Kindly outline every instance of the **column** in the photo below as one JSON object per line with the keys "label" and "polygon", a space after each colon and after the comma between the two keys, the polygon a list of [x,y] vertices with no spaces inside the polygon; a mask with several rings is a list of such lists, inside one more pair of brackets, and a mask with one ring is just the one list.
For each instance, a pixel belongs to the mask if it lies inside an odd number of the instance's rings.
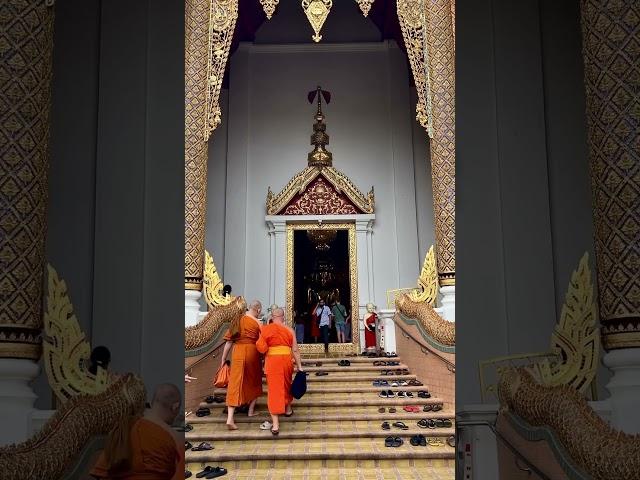
{"label": "column", "polygon": [[383,348],[385,352],[397,352],[394,317],[395,315],[395,309],[382,309],[378,311],[379,315],[379,321],[383,329],[384,335],[384,341]]}
{"label": "column", "polygon": [[286,220],[277,220],[273,222],[274,231],[273,235],[274,239],[274,298],[273,302],[279,306],[286,307],[286,292],[287,276],[286,272],[287,258],[287,243]]}
{"label": "column", "polygon": [[30,434],[33,405],[36,397],[29,383],[39,374],[38,360],[41,354],[42,307],[45,254],[50,108],[54,9],[48,2],[8,0],[0,20],[0,55],[5,59],[0,77],[0,146],[0,260],[0,423],[3,427],[0,436],[0,444],[24,441]]}
{"label": "column", "polygon": [[408,48],[408,54],[418,95],[417,119],[426,130],[430,138],[435,227],[436,231],[436,261],[443,299],[443,312],[449,316],[448,320],[454,320],[455,290],[455,44],[453,18],[454,6],[451,0],[424,0],[418,4],[407,0],[398,0],[397,5],[398,14],[405,44]]}
{"label": "column", "polygon": [[270,281],[269,290],[269,305],[275,304],[275,262],[276,258],[275,251],[275,229],[274,225],[272,221],[267,221],[270,251],[270,273],[269,277]]}
{"label": "column", "polygon": [[637,414],[637,406],[640,402],[640,243],[637,236],[640,231],[640,176],[640,146],[638,134],[640,126],[640,112],[637,93],[638,85],[637,46],[640,41],[640,24],[638,18],[637,1],[585,0],[581,4],[588,140],[590,156],[598,288],[602,342],[606,352],[604,362],[614,373],[607,387],[611,394],[612,426],[628,433],[640,433],[640,418]]}
{"label": "column", "polygon": [[218,100],[237,16],[238,6],[237,0],[187,0],[185,4],[185,291],[185,324],[192,320],[195,312],[195,304],[201,295],[203,270],[206,208],[206,191],[208,152],[208,140],[212,132],[221,122]]}

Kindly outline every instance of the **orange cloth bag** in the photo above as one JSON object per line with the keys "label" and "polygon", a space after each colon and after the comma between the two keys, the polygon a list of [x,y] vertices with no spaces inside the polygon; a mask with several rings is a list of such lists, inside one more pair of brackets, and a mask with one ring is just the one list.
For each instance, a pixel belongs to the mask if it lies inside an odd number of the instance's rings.
{"label": "orange cloth bag", "polygon": [[213,384],[217,388],[226,388],[228,385],[230,377],[230,368],[225,362],[218,370],[215,376]]}

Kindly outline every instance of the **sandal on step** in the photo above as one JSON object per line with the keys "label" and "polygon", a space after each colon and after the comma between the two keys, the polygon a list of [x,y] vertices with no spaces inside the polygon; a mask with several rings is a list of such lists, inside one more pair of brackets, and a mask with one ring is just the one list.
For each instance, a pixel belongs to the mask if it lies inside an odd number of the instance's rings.
{"label": "sandal on step", "polygon": [[393,425],[395,427],[404,430],[408,430],[409,428],[407,425],[402,422],[394,422]]}
{"label": "sandal on step", "polygon": [[389,437],[385,438],[385,447],[393,447],[394,445],[394,437]]}
{"label": "sandal on step", "polygon": [[404,442],[400,437],[394,437],[393,441],[393,445],[392,446],[397,448],[398,447],[402,446]]}
{"label": "sandal on step", "polygon": [[396,413],[396,411],[397,411],[395,407],[390,407],[389,409],[389,413]]}
{"label": "sandal on step", "polygon": [[214,449],[214,447],[210,444],[207,442],[201,442],[199,445],[191,448],[191,451],[206,451]]}
{"label": "sandal on step", "polygon": [[418,434],[419,445],[421,446],[425,446],[426,448],[427,444],[426,438],[424,435],[420,434],[419,436]]}
{"label": "sandal on step", "polygon": [[446,418],[448,419],[443,419],[443,427],[446,428],[450,428],[452,427],[452,423],[451,419]]}
{"label": "sandal on step", "polygon": [[456,444],[455,436],[453,435],[452,435],[447,439],[447,443],[450,447],[455,448]]}
{"label": "sandal on step", "polygon": [[418,421],[417,424],[420,428],[428,428],[428,422],[426,419],[422,419]]}
{"label": "sandal on step", "polygon": [[196,474],[196,478],[202,478],[207,476],[210,474],[214,473],[215,469],[220,467],[216,467],[206,466],[202,471]]}
{"label": "sandal on step", "polygon": [[187,470],[185,470],[185,473],[184,478],[186,479],[191,477],[192,476],[192,472]]}
{"label": "sandal on step", "polygon": [[429,404],[423,406],[423,412],[429,412],[433,410],[433,405]]}
{"label": "sandal on step", "polygon": [[270,430],[272,435],[275,436],[279,435],[279,430],[276,430],[272,429]]}
{"label": "sandal on step", "polygon": [[381,424],[381,428],[384,430],[390,430],[390,424],[388,422],[384,422]]}
{"label": "sandal on step", "polygon": [[433,407],[432,411],[436,412],[441,410],[443,409],[443,405],[441,404],[434,404]]}
{"label": "sandal on step", "polygon": [[223,476],[227,474],[227,469],[226,469],[222,467],[213,467],[212,471],[204,478],[209,479],[217,478]]}
{"label": "sandal on step", "polygon": [[272,426],[272,424],[268,421],[264,421],[260,426],[259,428],[262,430],[271,430]]}
{"label": "sandal on step", "polygon": [[385,407],[380,407],[378,410],[379,413],[385,413]]}
{"label": "sandal on step", "polygon": [[410,440],[410,444],[413,446],[419,446],[420,444],[420,440],[418,436],[419,435],[413,435]]}
{"label": "sandal on step", "polygon": [[289,414],[285,413],[284,416],[287,417],[291,417],[294,413],[293,408]]}

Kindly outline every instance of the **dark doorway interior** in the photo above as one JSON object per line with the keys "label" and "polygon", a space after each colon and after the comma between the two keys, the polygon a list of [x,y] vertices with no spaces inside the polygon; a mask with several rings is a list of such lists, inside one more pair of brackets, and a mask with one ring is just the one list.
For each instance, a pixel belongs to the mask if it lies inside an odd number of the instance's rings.
{"label": "dark doorway interior", "polygon": [[[304,332],[304,343],[321,343],[319,336],[319,330],[312,325],[311,314],[319,298],[323,298],[327,305],[331,307],[334,301],[338,300],[349,310],[351,305],[349,267],[348,230],[316,230],[294,230],[294,296],[293,300],[294,312],[298,322],[302,321],[305,325]],[[330,334],[330,342],[336,343],[337,339],[335,326],[333,322]]]}

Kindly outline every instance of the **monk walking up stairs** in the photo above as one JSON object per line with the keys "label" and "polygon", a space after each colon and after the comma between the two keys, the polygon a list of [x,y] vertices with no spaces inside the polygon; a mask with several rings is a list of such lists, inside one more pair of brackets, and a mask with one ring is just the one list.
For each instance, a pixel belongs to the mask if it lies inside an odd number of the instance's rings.
{"label": "monk walking up stairs", "polygon": [[[399,357],[392,358],[309,356],[302,358],[302,367],[309,375],[307,392],[302,399],[293,401],[294,414],[289,418],[281,418],[277,437],[259,427],[262,423],[271,420],[267,411],[267,394],[258,399],[256,409],[260,414],[252,418],[244,414],[236,415],[237,431],[227,431],[222,404],[204,402],[199,406],[211,408],[211,415],[202,417],[188,416],[187,421],[193,428],[185,434],[188,442],[195,446],[204,441],[215,447],[207,451],[186,451],[186,467],[194,477],[208,467],[211,472],[216,466],[227,470],[224,479],[245,480],[369,480],[405,479],[454,480],[454,449],[451,445],[454,432],[454,405],[444,404],[435,392],[428,392],[428,379],[417,379]],[[222,388],[210,393],[219,398],[226,393]]]}

